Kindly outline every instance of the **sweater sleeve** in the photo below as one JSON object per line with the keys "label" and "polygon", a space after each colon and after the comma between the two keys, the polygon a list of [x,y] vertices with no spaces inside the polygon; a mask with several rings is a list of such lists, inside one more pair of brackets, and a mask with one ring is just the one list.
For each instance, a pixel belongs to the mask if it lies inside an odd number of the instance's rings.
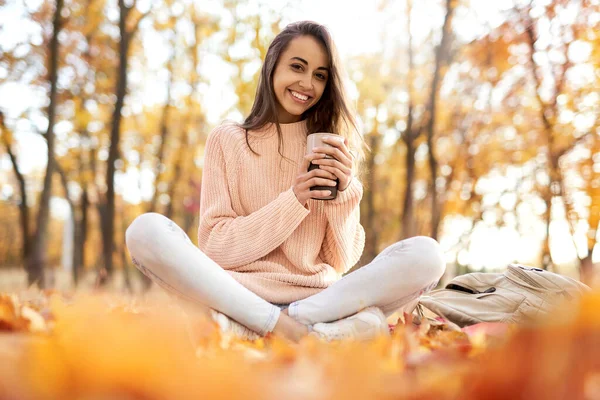
{"label": "sweater sleeve", "polygon": [[365,241],[365,233],[360,221],[360,209],[359,204],[363,194],[362,184],[355,177],[346,190],[342,192],[338,192],[336,199],[330,201],[325,204],[325,212],[327,219],[327,226],[324,240],[321,251],[322,258],[337,271],[341,273],[345,273],[357,263],[361,256],[364,249]]}
{"label": "sweater sleeve", "polygon": [[238,216],[232,207],[222,142],[223,129],[218,127],[208,137],[205,149],[205,158],[202,176],[198,244],[201,250],[210,258],[226,270],[248,264],[262,258],[282,244],[294,231],[310,211],[299,202],[291,188],[282,193],[267,205],[246,216]]}

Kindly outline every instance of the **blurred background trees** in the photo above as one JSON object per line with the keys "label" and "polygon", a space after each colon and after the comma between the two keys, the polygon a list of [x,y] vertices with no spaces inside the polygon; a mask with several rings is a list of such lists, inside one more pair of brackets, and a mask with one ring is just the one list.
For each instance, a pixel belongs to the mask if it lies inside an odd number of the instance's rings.
{"label": "blurred background trees", "polygon": [[[252,105],[260,65],[271,39],[290,21],[309,18],[329,25],[341,53],[364,136],[372,151],[367,154],[361,177],[366,189],[360,209],[368,240],[359,268],[392,242],[419,234],[437,238],[447,252],[448,276],[475,270],[495,270],[514,260],[591,280],[594,274],[600,206],[600,142],[598,129],[600,64],[600,3],[590,0],[506,1],[491,8],[484,0],[380,1],[369,6],[332,0],[318,3],[336,12],[333,16],[298,10],[295,5],[261,0],[236,1],[66,0],[4,0],[0,2],[0,219],[0,272],[16,271],[18,282],[51,287],[66,276],[67,284],[112,284],[135,291],[149,284],[130,264],[124,241],[125,228],[138,214],[151,211],[166,214],[196,240],[204,142],[211,129],[225,118],[241,121]],[[367,44],[358,49],[343,36],[358,29]],[[370,18],[356,24],[349,12],[362,6]]]}

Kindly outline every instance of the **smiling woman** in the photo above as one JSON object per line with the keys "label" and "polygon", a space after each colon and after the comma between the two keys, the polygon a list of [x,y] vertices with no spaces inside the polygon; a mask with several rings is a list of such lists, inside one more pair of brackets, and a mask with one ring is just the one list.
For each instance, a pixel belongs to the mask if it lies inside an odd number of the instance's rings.
{"label": "smiling woman", "polygon": [[[362,185],[354,175],[358,159],[350,153],[349,146],[360,151],[362,142],[354,123],[354,116],[347,102],[334,45],[326,28],[314,22],[303,21],[288,25],[272,42],[266,54],[252,110],[242,125],[223,123],[211,132],[205,146],[197,249],[174,222],[161,215],[149,213],[139,216],[127,230],[127,245],[137,267],[155,282],[170,292],[213,309],[213,317],[222,328],[247,338],[274,333],[296,341],[309,333],[328,340],[349,338],[366,339],[389,334],[386,318],[398,310],[411,312],[419,296],[433,288],[444,272],[445,264],[438,242],[430,238],[416,237],[392,244],[367,265],[339,279],[358,262],[364,248],[365,232],[360,222],[360,203],[363,193]],[[307,148],[308,135],[318,132],[328,133],[333,137],[322,146]],[[337,195],[327,188],[339,185]],[[319,167],[308,169],[311,163]]]}

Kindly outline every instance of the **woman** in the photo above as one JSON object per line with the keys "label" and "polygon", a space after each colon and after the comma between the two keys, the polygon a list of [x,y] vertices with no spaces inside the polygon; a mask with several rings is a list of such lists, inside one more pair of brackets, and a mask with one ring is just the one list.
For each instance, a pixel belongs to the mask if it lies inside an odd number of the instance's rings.
{"label": "woman", "polygon": [[[341,278],[359,259],[364,247],[365,235],[359,220],[359,204],[364,190],[355,176],[358,164],[349,147],[362,157],[362,142],[346,99],[334,45],[326,28],[316,23],[305,21],[288,25],[271,43],[263,65],[253,108],[243,124],[223,124],[212,131],[206,143],[202,182],[198,249],[177,225],[162,215],[151,213],[139,216],[126,231],[127,245],[137,267],[159,285],[183,298],[210,308],[220,326],[250,339],[273,332],[295,341],[310,333],[328,340],[347,338],[367,339],[380,334],[390,335],[385,317],[401,309],[410,311],[420,295],[434,287],[445,270],[443,255],[436,241],[425,237],[410,238],[389,246],[369,264]],[[338,133],[344,140],[329,140],[330,147],[317,148],[305,157],[307,135],[316,132]],[[338,183],[338,194],[334,200],[322,200],[330,195],[330,190],[310,190],[314,186],[333,186]],[[320,166],[308,172],[310,162]]]}

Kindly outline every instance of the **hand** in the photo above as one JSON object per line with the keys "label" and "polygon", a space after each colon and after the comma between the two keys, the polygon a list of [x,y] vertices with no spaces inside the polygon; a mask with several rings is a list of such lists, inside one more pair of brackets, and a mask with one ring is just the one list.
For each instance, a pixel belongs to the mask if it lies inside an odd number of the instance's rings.
{"label": "hand", "polygon": [[312,150],[316,153],[328,155],[334,158],[327,158],[317,159],[312,163],[319,165],[319,169],[327,171],[335,175],[339,181],[338,191],[343,191],[348,187],[353,177],[353,158],[347,147],[348,142],[347,137],[342,141],[337,138],[332,138],[326,137],[322,140],[334,147],[317,147]]}
{"label": "hand", "polygon": [[298,175],[295,180],[293,187],[293,191],[301,205],[306,205],[309,198],[320,199],[328,197],[332,194],[329,190],[317,190],[311,191],[310,188],[314,186],[329,186],[333,187],[337,184],[336,179],[336,175],[321,168],[316,168],[309,172],[307,172],[311,162],[315,163],[315,161],[325,158],[325,154],[319,153],[310,153],[304,157],[300,167]]}

